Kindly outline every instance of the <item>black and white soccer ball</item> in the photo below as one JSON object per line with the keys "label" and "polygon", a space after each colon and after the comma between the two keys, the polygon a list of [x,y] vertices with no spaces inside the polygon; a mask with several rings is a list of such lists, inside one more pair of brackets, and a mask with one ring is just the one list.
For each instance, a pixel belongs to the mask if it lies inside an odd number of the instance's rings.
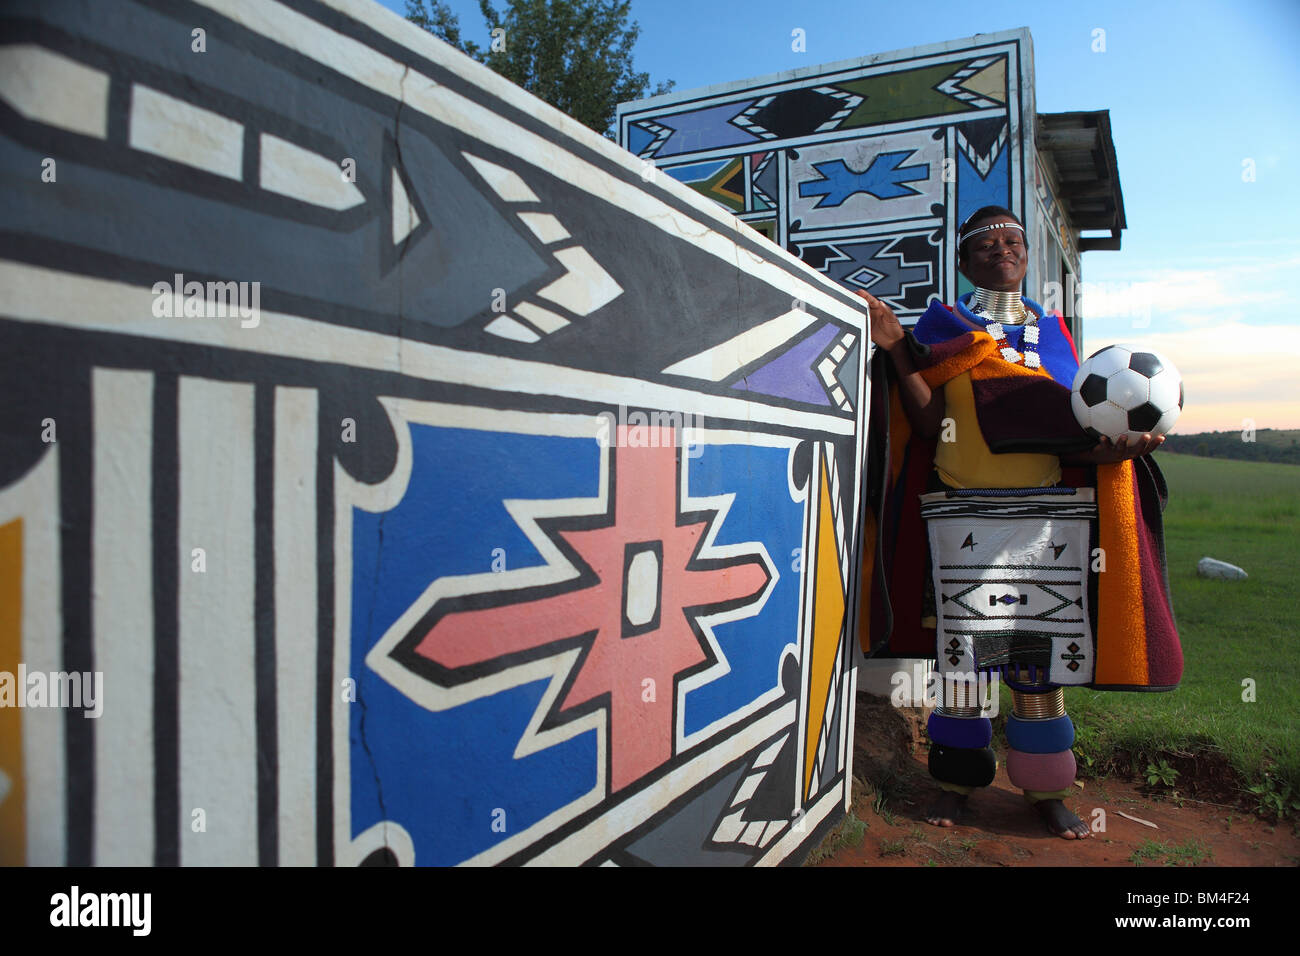
{"label": "black and white soccer ball", "polygon": [[1082,363],[1073,381],[1071,400],[1073,411],[1080,425],[1093,437],[1105,436],[1113,442],[1126,435],[1131,443],[1147,433],[1155,437],[1165,434],[1173,427],[1181,412],[1184,397],[1181,377],[1173,364],[1164,356],[1150,349],[1128,344],[1115,344],[1099,350]]}

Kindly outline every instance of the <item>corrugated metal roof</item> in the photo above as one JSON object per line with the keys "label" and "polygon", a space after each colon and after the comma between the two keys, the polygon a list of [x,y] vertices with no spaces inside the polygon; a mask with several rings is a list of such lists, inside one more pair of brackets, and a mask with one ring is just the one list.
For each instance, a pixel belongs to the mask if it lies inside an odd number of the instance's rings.
{"label": "corrugated metal roof", "polygon": [[1108,110],[1097,111],[1037,114],[1036,146],[1049,164],[1058,189],[1057,197],[1074,227],[1079,230],[1110,230],[1110,238],[1080,238],[1078,246],[1080,252],[1091,250],[1119,250],[1121,241],[1120,231],[1127,227]]}

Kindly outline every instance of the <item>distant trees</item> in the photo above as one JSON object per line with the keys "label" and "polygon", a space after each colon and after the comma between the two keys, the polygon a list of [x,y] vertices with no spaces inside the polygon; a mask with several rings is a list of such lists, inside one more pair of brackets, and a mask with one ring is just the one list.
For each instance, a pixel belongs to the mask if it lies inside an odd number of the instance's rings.
{"label": "distant trees", "polygon": [[650,89],[649,74],[633,70],[632,49],[639,35],[639,24],[628,21],[631,0],[508,0],[504,14],[495,10],[488,0],[478,0],[485,25],[483,46],[464,37],[457,16],[440,0],[407,0],[407,18],[590,128],[612,138],[616,104],[670,91],[674,82],[661,83]]}
{"label": "distant trees", "polygon": [[1167,436],[1162,449],[1170,452],[1218,458],[1300,464],[1300,446],[1297,442],[1298,430],[1284,430],[1264,428],[1253,432],[1254,441],[1244,440],[1242,431],[1208,432],[1185,435],[1174,434]]}

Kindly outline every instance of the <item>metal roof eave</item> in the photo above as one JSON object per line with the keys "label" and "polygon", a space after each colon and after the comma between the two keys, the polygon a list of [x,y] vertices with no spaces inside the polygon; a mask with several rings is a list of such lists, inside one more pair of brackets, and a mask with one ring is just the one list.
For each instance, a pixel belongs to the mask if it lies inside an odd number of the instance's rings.
{"label": "metal roof eave", "polygon": [[1057,197],[1075,230],[1109,230],[1109,238],[1079,237],[1078,251],[1101,250],[1119,250],[1121,242],[1121,231],[1127,227],[1108,110],[1037,114],[1036,146],[1052,166],[1058,192]]}

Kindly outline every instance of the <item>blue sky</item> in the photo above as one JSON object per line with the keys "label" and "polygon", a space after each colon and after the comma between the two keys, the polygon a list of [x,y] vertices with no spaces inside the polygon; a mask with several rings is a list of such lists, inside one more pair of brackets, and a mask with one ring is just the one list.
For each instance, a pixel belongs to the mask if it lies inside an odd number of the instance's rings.
{"label": "blue sky", "polygon": [[[1136,341],[1161,350],[1177,364],[1187,384],[1187,405],[1177,430],[1240,429],[1245,418],[1263,427],[1300,428],[1300,324],[1292,304],[1300,279],[1300,1],[1246,0],[1239,2],[1110,2],[1067,3],[927,0],[897,4],[774,0],[634,0],[631,13],[641,27],[634,67],[681,90],[1024,26],[1033,34],[1038,112],[1109,109],[1128,224],[1121,251],[1084,254],[1086,352],[1113,341]],[[485,30],[476,0],[449,0],[467,37]],[[805,30],[806,53],[791,50],[791,30]],[[381,0],[384,6],[402,14],[406,0]],[[1105,52],[1093,51],[1097,29],[1104,30]],[[1253,161],[1254,181],[1242,180],[1245,160]]]}

